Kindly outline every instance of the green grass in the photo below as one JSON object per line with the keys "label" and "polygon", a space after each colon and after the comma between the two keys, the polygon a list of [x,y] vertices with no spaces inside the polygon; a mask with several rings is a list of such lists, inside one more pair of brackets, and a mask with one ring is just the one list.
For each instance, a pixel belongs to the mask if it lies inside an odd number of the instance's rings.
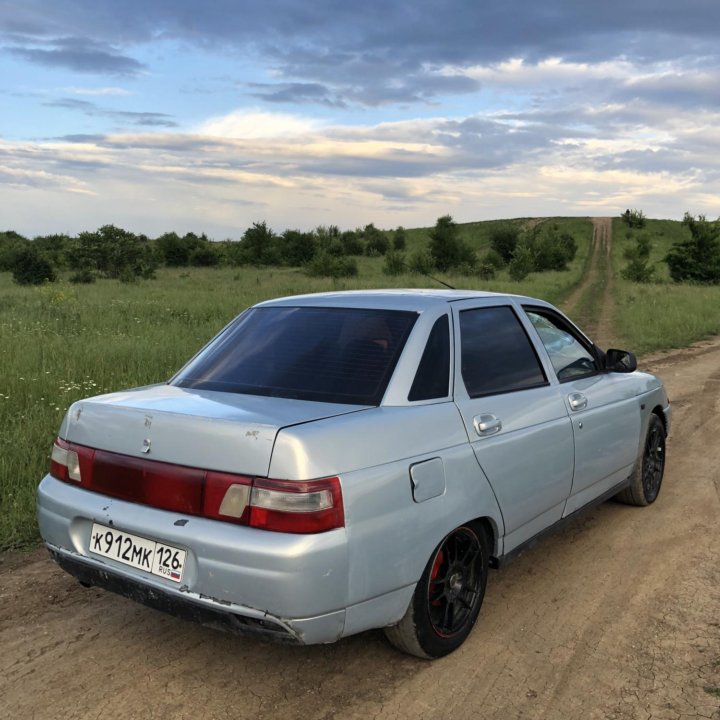
{"label": "green grass", "polygon": [[[720,333],[720,286],[704,286],[673,283],[670,279],[667,266],[663,259],[672,245],[689,233],[680,222],[667,220],[648,220],[644,229],[629,232],[620,219],[615,219],[613,226],[613,267],[615,271],[616,316],[617,334],[620,343],[640,355],[660,349],[684,347],[694,342]],[[643,284],[630,282],[622,278],[621,271],[626,263],[623,257],[624,248],[635,242],[634,237],[640,233],[646,234],[652,243],[650,261],[655,269],[655,282]]]}
{"label": "green grass", "polygon": [[[360,277],[341,281],[309,278],[299,269],[279,268],[161,269],[156,280],[127,284],[105,279],[90,285],[71,285],[65,278],[54,284],[36,288],[15,286],[9,273],[0,274],[0,410],[0,549],[25,546],[37,541],[33,495],[38,482],[47,469],[49,452],[67,406],[78,399],[108,391],[164,381],[244,307],[277,296],[333,290],[381,287],[440,287],[427,278],[412,274],[390,277],[382,274],[383,258],[358,258]],[[532,295],[559,302],[580,280],[591,234],[588,220],[560,220],[576,231],[580,251],[569,272],[535,273],[519,284],[509,281],[504,273],[490,283],[452,273],[441,278],[458,288],[487,289]],[[488,223],[472,223],[461,228],[475,248],[487,242]],[[427,242],[427,230],[415,230],[410,246]]]}

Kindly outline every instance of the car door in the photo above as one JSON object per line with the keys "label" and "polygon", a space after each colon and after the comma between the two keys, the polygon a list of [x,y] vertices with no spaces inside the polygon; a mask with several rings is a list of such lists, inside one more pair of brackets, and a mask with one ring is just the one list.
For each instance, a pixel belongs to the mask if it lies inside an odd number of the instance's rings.
{"label": "car door", "polygon": [[567,515],[612,489],[628,477],[636,460],[641,424],[641,413],[636,391],[636,380],[630,375],[606,372],[601,369],[590,341],[561,314],[548,308],[525,306],[524,309],[547,354],[558,381],[568,414],[571,418],[575,450],[575,467],[571,494],[564,512]]}
{"label": "car door", "polygon": [[456,330],[455,373],[455,402],[459,409],[479,465],[478,472],[484,472],[495,494],[502,513],[506,532],[504,549],[506,553],[561,518],[572,483],[574,450],[571,423],[555,379],[549,378],[518,314],[523,311],[505,298],[504,302],[487,299],[453,303],[453,318]]}

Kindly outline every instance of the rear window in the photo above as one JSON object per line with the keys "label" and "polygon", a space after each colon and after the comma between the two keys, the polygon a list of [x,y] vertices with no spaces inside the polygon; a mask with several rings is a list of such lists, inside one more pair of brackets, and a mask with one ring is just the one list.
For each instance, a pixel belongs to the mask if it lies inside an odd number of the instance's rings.
{"label": "rear window", "polygon": [[242,315],[174,378],[172,384],[182,387],[326,402],[371,405],[379,405],[417,315],[415,312],[345,308],[292,307],[252,308]]}

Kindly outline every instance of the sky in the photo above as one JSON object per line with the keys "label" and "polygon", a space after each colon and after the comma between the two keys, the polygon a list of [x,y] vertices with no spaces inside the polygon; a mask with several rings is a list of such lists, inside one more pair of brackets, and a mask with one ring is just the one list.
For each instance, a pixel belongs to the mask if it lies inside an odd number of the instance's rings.
{"label": "sky", "polygon": [[13,229],[29,236],[59,232],[74,234],[110,223],[153,237],[167,231],[206,233],[214,239],[239,238],[250,223],[264,221],[277,232],[333,224],[348,230],[371,222],[384,228],[428,226],[447,213],[459,222],[512,217],[571,215],[617,215],[627,208],[641,209],[647,216],[680,219],[686,211],[715,218],[720,212],[720,4],[714,0],[495,1],[483,0],[365,0],[361,3],[324,0],[0,0],[0,230]]}

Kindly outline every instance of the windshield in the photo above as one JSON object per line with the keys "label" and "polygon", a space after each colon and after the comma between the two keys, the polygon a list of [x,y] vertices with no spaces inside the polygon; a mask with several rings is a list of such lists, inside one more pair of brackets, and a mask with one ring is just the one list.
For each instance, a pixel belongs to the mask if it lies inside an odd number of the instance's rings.
{"label": "windshield", "polygon": [[326,402],[365,405],[379,405],[401,352],[417,317],[415,312],[344,308],[308,307],[262,307],[251,309],[240,316],[172,380],[171,384],[182,387]]}

